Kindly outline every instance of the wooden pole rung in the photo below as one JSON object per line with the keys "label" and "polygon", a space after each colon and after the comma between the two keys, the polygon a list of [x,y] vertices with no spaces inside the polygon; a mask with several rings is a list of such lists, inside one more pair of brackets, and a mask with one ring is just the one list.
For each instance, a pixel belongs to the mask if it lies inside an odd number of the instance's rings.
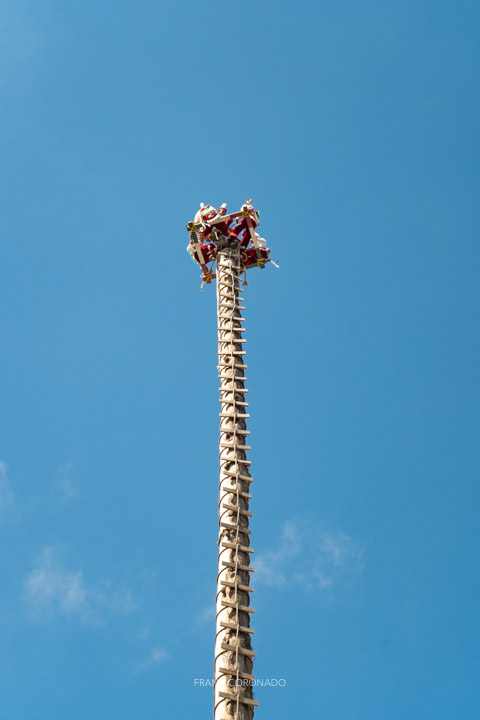
{"label": "wooden pole rung", "polygon": [[[245,318],[239,314],[240,315],[230,315],[232,314],[225,315],[220,313],[216,316],[220,319],[234,320],[240,322],[245,322]],[[230,305],[229,310],[234,311],[236,310],[236,307]]]}
{"label": "wooden pole rung", "polygon": [[220,488],[220,491],[223,492],[231,494],[238,495],[247,499],[251,499],[252,495],[249,493],[243,491],[239,491],[237,486],[229,487],[223,486],[223,484]]}
{"label": "wooden pole rung", "polygon": [[245,592],[254,592],[253,588],[249,586],[237,583],[222,580],[220,584],[227,587],[236,588]]}
{"label": "wooden pole rung", "polygon": [[[244,397],[240,401],[236,398],[229,399],[222,397],[218,401],[228,404],[235,404],[242,403],[241,407],[247,407],[248,403]],[[219,390],[222,393],[229,393],[234,394],[239,393],[237,394],[243,395],[244,394],[239,392],[236,388],[226,387],[220,387]]]}
{"label": "wooden pole rung", "polygon": [[244,475],[235,473],[231,473],[228,471],[221,468],[221,472],[229,477],[235,478],[236,480],[240,480],[244,482],[251,483],[254,481],[251,477]]}
{"label": "wooden pole rung", "polygon": [[[220,456],[220,463],[222,467],[228,463],[233,465],[233,467],[228,469],[224,469],[225,473],[231,476],[237,477],[238,473],[242,473],[243,469],[239,466],[250,464],[250,461],[238,459],[233,459],[228,457]],[[239,474],[240,479],[245,479],[252,480],[249,474],[243,477]]]}
{"label": "wooden pole rung", "polygon": [[231,488],[227,487],[226,488],[223,484],[220,488],[220,492],[230,493],[230,495],[240,495],[240,497],[248,498],[246,499],[249,500],[253,497],[250,493],[246,493],[241,490],[240,490],[235,486]]}
{"label": "wooden pole rung", "polygon": [[221,486],[220,488],[220,492],[222,492],[226,494],[230,494],[237,495],[246,499],[252,499],[252,494],[246,492],[240,491],[235,487],[230,488],[230,487]]}
{"label": "wooden pole rung", "polygon": [[218,694],[220,698],[234,702],[239,702],[243,704],[251,706],[258,707],[258,701],[248,698],[243,697],[239,695],[238,697],[232,694],[219,691]]}
{"label": "wooden pole rung", "polygon": [[[217,369],[220,365],[220,367],[242,366],[247,364],[245,362],[246,358],[225,358],[221,357],[223,358],[219,358],[219,362],[217,365]],[[218,340],[218,344],[220,347],[220,343],[224,343],[228,342],[219,338]],[[221,355],[228,355],[228,352],[222,352]]]}
{"label": "wooden pole rung", "polygon": [[222,472],[230,477],[238,478],[239,479],[249,483],[253,482],[253,478],[252,478],[248,476],[227,470],[222,470]]}
{"label": "wooden pole rung", "polygon": [[226,643],[222,643],[220,647],[224,650],[236,653],[238,650],[238,654],[250,657],[255,657],[256,655],[255,651],[251,650],[238,646],[232,646]]}
{"label": "wooden pole rung", "polygon": [[[237,289],[233,284],[226,282],[228,281],[219,280],[218,284],[219,288],[220,307],[226,307],[221,303],[226,301],[228,307],[232,307],[228,304],[231,297],[231,290],[237,290],[238,294],[243,292],[243,288],[241,288],[239,282],[240,278],[234,278],[238,283]],[[238,298],[242,300],[244,298]]]}
{"label": "wooden pole rung", "polygon": [[231,530],[242,532],[248,535],[251,534],[251,530],[247,528],[242,528],[241,526],[230,524],[232,523],[227,523],[224,521],[220,521],[220,526],[226,529]]}
{"label": "wooden pole rung", "polygon": [[[228,477],[232,477],[236,478],[243,480],[244,478],[247,482],[253,480],[250,475],[244,474],[242,473],[249,472],[248,467],[247,469],[239,467],[248,463],[251,461],[234,460],[227,457],[222,457],[221,454],[219,460],[220,462],[220,471],[227,475]],[[238,464],[231,468],[227,469],[225,466],[228,464],[232,465],[234,462],[238,462]]]}
{"label": "wooden pole rung", "polygon": [[221,601],[221,605],[225,607],[227,607],[241,611],[239,612],[255,613],[255,609],[253,607],[240,605],[237,603],[233,603],[226,600],[225,601],[222,597]]}
{"label": "wooden pole rung", "polygon": [[243,497],[247,499],[251,499],[252,495],[249,493],[244,492],[237,489],[237,487],[230,488],[222,486],[219,491],[227,494],[240,495],[238,496]]}
{"label": "wooden pole rung", "polygon": [[239,428],[235,428],[235,430],[229,430],[221,429],[220,432],[225,434],[234,435],[243,435],[245,436],[250,435],[250,431]]}
{"label": "wooden pole rung", "polygon": [[[231,398],[229,399],[221,395],[219,399],[219,402],[226,404],[232,405],[237,402],[239,403],[243,403],[242,407],[246,407],[245,403],[247,403],[246,397],[242,397],[242,399]],[[218,390],[222,393],[229,393],[234,394],[239,391],[235,388],[224,386],[220,386]],[[242,381],[245,379],[242,377],[238,377],[233,379]],[[232,380],[232,378],[221,378],[227,380]],[[243,394],[244,393],[238,393]]]}
{"label": "wooden pole rung", "polygon": [[239,419],[245,418],[249,418],[251,414],[245,413],[219,413],[219,417],[228,418],[241,418]]}
{"label": "wooden pole rung", "polygon": [[[217,369],[223,368],[238,369],[247,369],[248,365],[243,363],[226,363],[224,362],[217,365]],[[237,376],[232,376],[237,380],[242,381],[246,379],[242,374]],[[229,376],[219,374],[220,379],[225,379],[232,380],[233,378]]]}
{"label": "wooden pole rung", "polygon": [[238,631],[250,634],[255,634],[255,629],[251,628],[245,626],[237,625],[233,623],[229,623],[221,621],[219,625],[227,629],[237,630],[238,628]]}
{"label": "wooden pole rung", "polygon": [[222,566],[227,567],[234,569],[242,570],[246,572],[254,572],[254,568],[248,565],[241,565],[236,563],[232,563],[228,561],[222,561]]}
{"label": "wooden pole rung", "polygon": [[[248,378],[244,375],[228,375],[222,374],[220,370],[218,376],[221,382],[224,381],[233,382],[231,381],[240,382],[245,382]],[[222,367],[236,370],[240,370],[248,366],[236,365],[232,366],[231,364],[226,364]]]}
{"label": "wooden pole rung", "polygon": [[[219,457],[220,464],[230,463],[235,461],[230,457],[221,454]],[[252,461],[246,459],[242,460],[241,459],[237,461],[242,465],[246,467],[245,468],[247,471],[252,464]],[[251,480],[252,482],[252,478],[248,478]]]}
{"label": "wooden pole rung", "polygon": [[233,677],[237,677],[237,673],[239,678],[243,679],[254,680],[255,676],[247,673],[239,672],[235,669],[231,669],[220,667],[218,671],[222,673]]}
{"label": "wooden pole rung", "polygon": [[252,512],[245,510],[242,509],[235,505],[228,503],[222,503],[222,507],[226,509],[233,510],[247,517],[253,517]]}
{"label": "wooden pole rung", "polygon": [[251,446],[245,445],[237,445],[229,443],[221,443],[220,441],[220,447],[230,449],[244,450],[245,451],[251,450]]}
{"label": "wooden pole rung", "polygon": [[[228,364],[224,364],[218,370],[218,377],[222,383],[227,382],[231,384],[244,383],[247,379],[244,374],[231,374],[227,375],[223,373],[225,373],[225,369],[236,370],[242,370],[246,367],[241,364],[235,365]],[[243,387],[235,387],[235,392],[243,394],[249,391]],[[229,387],[221,384],[219,390],[229,389]]]}
{"label": "wooden pole rung", "polygon": [[[229,462],[233,462],[232,458],[224,457],[223,458],[221,454],[220,457],[220,462],[223,463]],[[239,461],[243,464],[241,465],[246,465],[250,466],[252,463],[252,461],[250,460],[241,460]]]}
{"label": "wooden pole rung", "polygon": [[219,318],[218,330],[223,330],[231,332],[245,332],[245,328],[240,323],[241,317],[230,316],[228,317],[223,317]]}
{"label": "wooden pole rung", "polygon": [[[242,357],[233,357],[233,354],[230,354],[231,359],[241,362],[225,362],[228,359],[229,353],[222,353],[222,359],[221,364],[217,366],[218,376],[221,380],[238,381],[242,382],[246,380],[244,373],[248,366],[247,364],[243,362],[246,358]],[[228,375],[224,371],[229,370],[241,370],[240,374]],[[237,351],[237,353],[242,352],[246,355],[245,351]]]}
{"label": "wooden pole rung", "polygon": [[[239,389],[235,387],[218,387],[219,391],[222,392],[238,393],[240,395],[244,395],[243,391],[242,393],[242,388]],[[247,402],[245,398],[243,396],[242,400],[238,400],[237,402]],[[228,402],[228,400],[224,400],[223,402]]]}
{"label": "wooden pole rung", "polygon": [[[220,392],[221,391],[231,391],[236,393],[243,394],[248,393],[248,389],[235,387],[234,389],[227,388],[223,387],[219,387]],[[239,379],[243,380],[243,378],[237,378],[235,379]],[[228,379],[232,380],[234,379],[230,378]]]}
{"label": "wooden pole rung", "polygon": [[226,548],[233,549],[243,552],[254,553],[254,549],[250,547],[244,546],[245,545],[231,543],[227,541],[222,541],[221,545]]}
{"label": "wooden pole rung", "polygon": [[[230,400],[226,398],[222,397],[218,400],[223,404],[228,404],[235,405],[241,407],[248,407],[248,402],[244,400],[237,400],[234,398]],[[235,389],[227,388],[220,388],[221,393],[236,393]]]}

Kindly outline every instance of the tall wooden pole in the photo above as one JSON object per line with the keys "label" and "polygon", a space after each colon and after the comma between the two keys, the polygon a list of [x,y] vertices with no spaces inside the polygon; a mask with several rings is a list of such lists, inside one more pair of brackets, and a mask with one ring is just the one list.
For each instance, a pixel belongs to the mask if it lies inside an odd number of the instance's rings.
{"label": "tall wooden pole", "polygon": [[250,546],[249,507],[251,478],[249,469],[246,419],[248,419],[244,369],[245,342],[240,300],[241,247],[237,241],[221,238],[218,244],[217,267],[218,365],[220,384],[220,464],[218,566],[216,606],[216,630],[214,680],[214,720],[252,720],[257,702],[253,699],[252,672],[254,654],[251,643],[250,617],[254,611],[250,604],[250,573],[254,571],[250,564],[250,556],[253,551]]}

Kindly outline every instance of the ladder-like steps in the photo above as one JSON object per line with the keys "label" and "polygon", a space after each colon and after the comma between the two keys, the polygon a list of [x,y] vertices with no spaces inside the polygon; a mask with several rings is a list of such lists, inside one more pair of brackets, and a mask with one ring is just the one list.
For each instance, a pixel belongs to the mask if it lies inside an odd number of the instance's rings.
{"label": "ladder-like steps", "polygon": [[[240,248],[234,245],[226,247],[223,253],[220,245],[217,257],[218,340],[218,376],[220,380],[220,443],[219,531],[218,583],[217,594],[221,609],[217,615],[217,634],[220,645],[219,655],[215,659],[216,681],[219,673],[235,679],[254,680],[255,676],[245,671],[255,656],[255,652],[250,645],[254,630],[248,626],[245,616],[240,622],[241,613],[252,614],[256,611],[250,606],[249,595],[253,590],[247,579],[254,571],[253,567],[244,563],[249,562],[254,549],[247,545],[251,531],[247,526],[253,512],[239,506],[240,498],[248,502],[253,496],[247,491],[254,479],[247,475],[251,461],[242,456],[252,449],[245,439],[250,433],[245,427],[245,422],[250,416],[245,396],[248,391],[244,386],[247,379],[243,374],[247,367],[244,357],[246,353],[243,348],[246,342],[244,320],[240,312],[246,308],[239,303],[242,290],[238,264]],[[251,687],[224,687],[215,691],[215,718],[224,716],[226,708],[221,712],[220,703],[229,702],[256,707],[259,703],[251,697]],[[232,653],[234,667],[225,668],[220,659],[223,652]],[[227,599],[229,590],[234,597]]]}

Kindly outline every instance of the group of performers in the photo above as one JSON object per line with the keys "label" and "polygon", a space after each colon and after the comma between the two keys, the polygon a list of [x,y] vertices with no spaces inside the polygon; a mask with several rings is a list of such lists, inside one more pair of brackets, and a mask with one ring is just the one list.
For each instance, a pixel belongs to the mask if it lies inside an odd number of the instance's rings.
{"label": "group of performers", "polygon": [[201,266],[203,271],[203,279],[209,283],[214,276],[212,270],[207,268],[207,264],[216,259],[217,247],[215,241],[220,236],[233,239],[239,243],[243,249],[243,262],[245,269],[255,266],[264,267],[269,260],[270,251],[266,246],[266,241],[258,235],[255,231],[259,223],[259,213],[253,206],[251,200],[247,200],[239,212],[228,215],[225,202],[217,209],[209,205],[201,204],[199,210],[195,215],[193,223],[188,223],[187,228],[190,233],[190,241],[187,249],[193,260]]}

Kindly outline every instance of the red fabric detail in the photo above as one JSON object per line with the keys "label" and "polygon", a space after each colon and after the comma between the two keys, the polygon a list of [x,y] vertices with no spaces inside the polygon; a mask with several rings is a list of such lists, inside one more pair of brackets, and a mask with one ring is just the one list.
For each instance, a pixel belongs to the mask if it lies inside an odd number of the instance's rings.
{"label": "red fabric detail", "polygon": [[[256,248],[252,247],[246,250],[247,261],[246,262],[247,265],[257,261],[257,257]],[[260,249],[260,254],[262,258],[268,259],[268,253],[264,250]]]}
{"label": "red fabric detail", "polygon": [[[201,249],[205,263],[207,263],[214,257],[216,250],[216,246],[212,243],[208,243],[210,244],[205,244],[201,245]],[[201,264],[201,261],[197,252],[195,252],[194,257],[197,263]]]}
{"label": "red fabric detail", "polygon": [[[252,216],[250,218],[242,218],[237,224],[234,229],[235,232],[242,246],[246,248],[249,244],[251,240],[251,237],[249,228],[248,219],[250,219],[253,228],[256,228],[258,224]],[[240,240],[240,236],[243,232],[243,236]]]}

